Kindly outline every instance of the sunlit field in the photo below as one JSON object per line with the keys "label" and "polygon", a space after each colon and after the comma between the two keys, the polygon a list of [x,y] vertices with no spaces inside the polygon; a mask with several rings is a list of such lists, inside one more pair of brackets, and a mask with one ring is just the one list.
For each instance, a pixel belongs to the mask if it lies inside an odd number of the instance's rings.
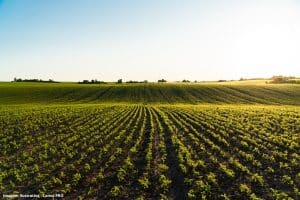
{"label": "sunlit field", "polygon": [[300,107],[300,85],[285,84],[219,83],[169,83],[82,85],[71,83],[0,83],[0,190],[6,194],[35,194],[41,196],[48,194],[57,194],[67,199],[120,199],[241,199],[300,199]]}

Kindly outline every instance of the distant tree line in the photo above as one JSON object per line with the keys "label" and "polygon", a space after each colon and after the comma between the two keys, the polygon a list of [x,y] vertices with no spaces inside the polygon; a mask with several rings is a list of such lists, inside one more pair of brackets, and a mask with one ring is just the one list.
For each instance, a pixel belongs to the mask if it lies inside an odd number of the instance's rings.
{"label": "distant tree line", "polygon": [[270,83],[278,83],[276,84],[284,83],[299,84],[300,84],[300,79],[295,78],[297,77],[290,76],[286,77],[288,76],[273,76],[271,79]]}
{"label": "distant tree line", "polygon": [[267,78],[244,78],[242,77],[238,80],[241,81],[254,80],[264,80]]}
{"label": "distant tree line", "polygon": [[[132,80],[128,80],[130,81],[126,81],[126,83],[148,83],[148,80],[140,81]],[[118,79],[116,83],[120,84],[124,82],[123,81],[122,79]],[[157,81],[160,83],[163,82],[167,82],[165,79],[161,79]]]}
{"label": "distant tree line", "polygon": [[167,82],[167,80],[163,79],[158,80],[159,83]]}
{"label": "distant tree line", "polygon": [[141,81],[137,81],[129,80],[130,81],[126,81],[126,83],[148,83],[148,80]]}
{"label": "distant tree line", "polygon": [[97,80],[98,79],[93,79],[91,80],[85,80],[77,82],[80,84],[106,84],[106,82]]}
{"label": "distant tree line", "polygon": [[26,79],[16,78],[16,76],[12,82],[36,82],[51,83],[60,83],[56,81],[55,81],[52,79],[45,80],[39,79]]}

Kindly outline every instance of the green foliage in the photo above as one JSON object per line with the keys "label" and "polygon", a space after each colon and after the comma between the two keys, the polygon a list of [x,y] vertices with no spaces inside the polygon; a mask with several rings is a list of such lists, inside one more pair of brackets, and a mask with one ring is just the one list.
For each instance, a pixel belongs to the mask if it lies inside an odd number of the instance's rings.
{"label": "green foliage", "polygon": [[282,179],[284,183],[285,183],[292,186],[294,185],[294,183],[291,177],[287,175],[283,175]]}
{"label": "green foliage", "polygon": [[93,196],[95,192],[93,187],[89,187],[88,196]]}
{"label": "green foliage", "polygon": [[122,187],[120,186],[113,186],[109,192],[109,195],[112,197],[119,197],[122,191]]}
{"label": "green foliage", "polygon": [[89,164],[87,162],[84,166],[85,171],[88,172],[89,172],[91,168]]}
{"label": "green foliage", "polygon": [[257,183],[262,186],[264,185],[264,183],[263,176],[260,176],[260,175],[256,173],[252,175],[251,180],[256,183]]}
{"label": "green foliage", "polygon": [[239,188],[241,192],[246,194],[249,195],[251,194],[251,190],[249,186],[246,184],[240,184],[240,187]]}
{"label": "green foliage", "polygon": [[208,181],[216,185],[218,184],[217,177],[216,179],[216,174],[212,172],[210,172],[207,176]]}
{"label": "green foliage", "polygon": [[71,190],[71,184],[65,184],[65,188],[64,186],[66,192],[70,192]]}
{"label": "green foliage", "polygon": [[122,182],[124,179],[127,173],[125,169],[122,168],[118,170],[117,177],[119,182]]}
{"label": "green foliage", "polygon": [[169,168],[167,165],[163,164],[159,164],[159,168],[162,172],[166,172],[170,169]]}
{"label": "green foliage", "polygon": [[220,164],[220,169],[230,178],[234,178],[235,176],[235,174],[233,170],[229,169],[226,165],[222,164]]}
{"label": "green foliage", "polygon": [[211,186],[203,181],[204,180],[199,179],[197,180],[189,180],[194,182],[191,185],[190,183],[191,187],[189,190],[187,194],[188,199],[208,199],[211,193]]}
{"label": "green foliage", "polygon": [[250,200],[262,200],[262,198],[257,197],[253,192],[249,197]]}
{"label": "green foliage", "polygon": [[284,192],[271,188],[272,194],[274,199],[277,200],[281,200],[283,199],[287,200],[291,200],[294,198],[289,197],[288,194],[287,194]]}
{"label": "green foliage", "polygon": [[300,172],[296,175],[298,182],[300,182]]}
{"label": "green foliage", "polygon": [[167,190],[169,188],[172,181],[169,179],[164,175],[160,175],[159,180],[160,187],[164,189],[165,190]]}
{"label": "green foliage", "polygon": [[149,179],[145,176],[141,177],[143,178],[138,179],[138,181],[143,188],[144,189],[148,189],[150,184]]}
{"label": "green foliage", "polygon": [[80,181],[81,177],[81,174],[79,173],[77,173],[73,175],[73,180],[72,181],[74,185],[78,185],[76,184]]}
{"label": "green foliage", "polygon": [[299,190],[300,176],[298,172],[300,157],[299,151],[300,111],[298,106],[234,105],[158,105],[122,104],[34,105],[30,104],[19,106],[0,105],[0,191],[36,190],[38,194],[46,194],[57,190],[65,194],[65,199],[71,199],[75,196],[79,198],[124,199],[128,198],[161,199],[177,198],[182,199],[233,199],[237,198],[256,199],[299,199]]}

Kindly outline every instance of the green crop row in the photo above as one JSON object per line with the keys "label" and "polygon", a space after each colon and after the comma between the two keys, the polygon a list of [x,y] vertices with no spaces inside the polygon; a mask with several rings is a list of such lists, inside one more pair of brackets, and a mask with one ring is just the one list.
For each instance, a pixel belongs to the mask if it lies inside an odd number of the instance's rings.
{"label": "green crop row", "polygon": [[222,106],[210,105],[202,106],[180,105],[167,105],[111,104],[63,106],[0,106],[0,191],[4,194],[45,194],[62,193],[66,199],[87,199],[91,198],[108,199],[117,198],[140,199],[294,199],[300,198],[300,134],[300,111],[298,107],[290,106]]}

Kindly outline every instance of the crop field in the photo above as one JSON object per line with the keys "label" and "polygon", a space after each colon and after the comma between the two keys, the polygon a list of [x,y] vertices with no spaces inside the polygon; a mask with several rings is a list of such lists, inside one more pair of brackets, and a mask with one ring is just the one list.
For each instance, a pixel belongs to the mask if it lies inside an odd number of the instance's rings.
{"label": "crop field", "polygon": [[117,103],[121,102],[132,103],[141,103],[188,104],[261,104],[284,105],[296,105],[300,106],[300,84],[265,84],[265,82],[254,83],[245,81],[240,83],[194,83],[167,83],[159,84],[155,83],[121,84],[104,84],[86,85],[71,83],[0,83],[0,104],[23,104],[34,103],[38,104],[42,103],[46,104],[53,103]]}
{"label": "crop field", "polygon": [[[0,83],[0,153],[0,194],[63,194],[63,199],[300,199],[300,86],[261,86],[195,85],[172,84],[163,86],[159,85],[120,86],[112,85],[102,86],[98,91],[96,86],[81,86],[78,90],[74,85],[34,86],[27,84],[15,86],[10,83]],[[151,90],[154,95],[153,100],[146,95]],[[99,96],[104,87],[107,91]],[[194,97],[187,101],[189,95]],[[32,93],[37,94],[30,99]]]}

